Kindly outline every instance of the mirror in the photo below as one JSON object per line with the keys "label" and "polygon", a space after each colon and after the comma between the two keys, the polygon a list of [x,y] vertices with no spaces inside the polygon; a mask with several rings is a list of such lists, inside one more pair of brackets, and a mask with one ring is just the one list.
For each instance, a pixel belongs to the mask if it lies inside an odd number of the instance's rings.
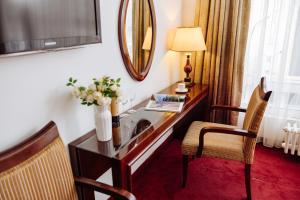
{"label": "mirror", "polygon": [[156,33],[156,24],[154,8],[153,4],[153,0],[121,0],[121,3],[119,13],[119,24],[118,28],[119,40],[120,48],[123,60],[127,70],[133,79],[140,81],[144,80],[148,73],[150,69],[153,57],[155,47]]}

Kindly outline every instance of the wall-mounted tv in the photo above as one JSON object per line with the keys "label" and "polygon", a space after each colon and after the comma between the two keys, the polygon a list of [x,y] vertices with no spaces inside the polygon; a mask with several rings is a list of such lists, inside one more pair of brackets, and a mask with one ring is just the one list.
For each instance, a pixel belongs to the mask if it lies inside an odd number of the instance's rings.
{"label": "wall-mounted tv", "polygon": [[21,52],[42,50],[67,47],[101,42],[100,6],[99,0],[0,0],[0,54],[7,54]]}

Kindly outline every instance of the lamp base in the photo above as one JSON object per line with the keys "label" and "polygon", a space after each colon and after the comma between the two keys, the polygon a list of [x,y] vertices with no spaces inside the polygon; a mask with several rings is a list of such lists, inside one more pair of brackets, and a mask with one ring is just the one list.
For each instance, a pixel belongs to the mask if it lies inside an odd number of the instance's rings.
{"label": "lamp base", "polygon": [[186,72],[186,77],[184,78],[184,82],[186,86],[186,87],[190,87],[194,85],[194,83],[192,81],[191,77],[189,77],[190,72],[192,72],[192,67],[190,63],[190,56],[189,54],[185,55],[187,56],[186,60],[186,64],[184,68],[185,74]]}
{"label": "lamp base", "polygon": [[184,77],[184,82],[187,84],[191,83],[191,78],[190,77],[186,77],[185,79]]}
{"label": "lamp base", "polygon": [[192,87],[196,84],[193,82],[185,82],[186,87],[189,87],[187,88]]}

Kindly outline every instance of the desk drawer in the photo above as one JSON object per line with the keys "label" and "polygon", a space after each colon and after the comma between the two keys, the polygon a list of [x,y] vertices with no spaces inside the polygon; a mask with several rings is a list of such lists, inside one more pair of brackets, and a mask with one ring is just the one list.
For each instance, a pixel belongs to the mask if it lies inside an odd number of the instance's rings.
{"label": "desk drawer", "polygon": [[130,162],[129,165],[131,170],[131,175],[150,157],[168,138],[172,133],[173,132],[173,128],[170,128],[170,129],[163,133],[155,140],[149,145],[145,148],[145,150],[140,153],[137,157],[137,158]]}

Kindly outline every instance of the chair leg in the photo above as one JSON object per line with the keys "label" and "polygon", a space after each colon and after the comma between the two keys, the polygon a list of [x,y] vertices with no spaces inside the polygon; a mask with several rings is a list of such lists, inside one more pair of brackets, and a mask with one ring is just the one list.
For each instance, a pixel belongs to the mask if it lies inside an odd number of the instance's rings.
{"label": "chair leg", "polygon": [[245,164],[245,184],[246,188],[247,200],[251,200],[251,164]]}
{"label": "chair leg", "polygon": [[183,155],[183,161],[182,159],[183,163],[182,162],[183,166],[183,178],[182,187],[184,188],[186,185],[187,178],[188,172],[188,162],[189,156],[187,155]]}

